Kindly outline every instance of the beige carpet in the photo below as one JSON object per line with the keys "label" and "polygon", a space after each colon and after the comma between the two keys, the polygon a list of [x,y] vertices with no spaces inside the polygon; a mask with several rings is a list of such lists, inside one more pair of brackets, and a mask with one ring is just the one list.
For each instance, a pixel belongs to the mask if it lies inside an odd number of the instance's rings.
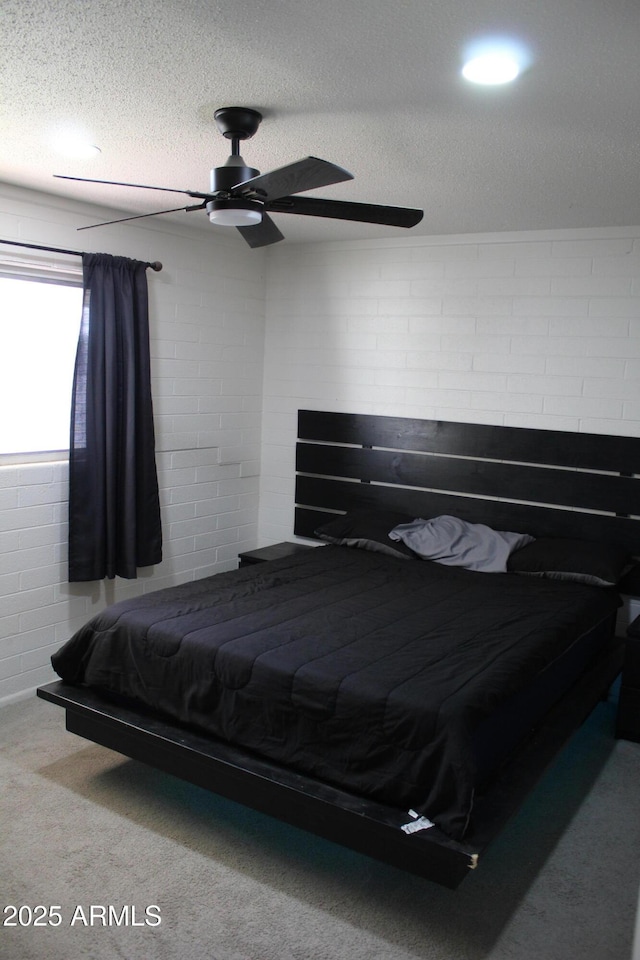
{"label": "beige carpet", "polygon": [[0,958],[12,960],[296,960],[622,960],[630,959],[640,873],[640,745],[613,740],[614,703],[601,704],[523,809],[458,891],[450,891],[320,840],[90,744],[64,731],[63,710],[33,698],[0,709],[0,797],[2,906],[60,908],[51,914],[52,925],[34,926],[30,910],[23,909],[15,925],[0,928]]}

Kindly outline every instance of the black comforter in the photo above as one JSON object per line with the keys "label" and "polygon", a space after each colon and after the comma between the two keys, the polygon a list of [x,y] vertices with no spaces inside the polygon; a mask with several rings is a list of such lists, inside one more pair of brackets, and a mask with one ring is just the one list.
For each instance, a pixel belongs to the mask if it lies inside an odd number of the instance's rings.
{"label": "black comforter", "polygon": [[461,838],[471,811],[474,788],[474,763],[470,741],[477,725],[585,632],[615,610],[619,600],[613,591],[512,575],[470,572],[425,561],[400,560],[361,550],[329,546],[270,563],[252,566],[117,603],[93,618],[53,656],[53,666],[62,678],[138,700],[163,713],[318,778],[401,809],[422,812],[453,837]]}

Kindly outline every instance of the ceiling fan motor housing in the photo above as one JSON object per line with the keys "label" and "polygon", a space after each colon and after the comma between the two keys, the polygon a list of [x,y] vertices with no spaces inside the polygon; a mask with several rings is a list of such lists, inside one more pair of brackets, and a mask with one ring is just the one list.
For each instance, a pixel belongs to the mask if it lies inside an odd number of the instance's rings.
{"label": "ceiling fan motor housing", "polygon": [[211,169],[210,179],[211,193],[229,193],[239,184],[258,176],[259,172],[257,169],[246,166],[242,156],[230,156],[223,166]]}

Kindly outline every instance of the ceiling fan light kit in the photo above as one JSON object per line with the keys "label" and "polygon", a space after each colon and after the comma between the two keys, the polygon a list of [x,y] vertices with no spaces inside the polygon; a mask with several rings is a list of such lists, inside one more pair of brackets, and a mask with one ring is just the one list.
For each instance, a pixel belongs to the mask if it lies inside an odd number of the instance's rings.
{"label": "ceiling fan light kit", "polygon": [[201,203],[92,225],[100,226],[183,210],[187,212],[205,209],[211,222],[216,225],[236,227],[250,247],[267,246],[285,238],[270,216],[269,212],[295,214],[411,228],[423,218],[422,210],[311,197],[299,198],[294,194],[353,179],[352,174],[333,163],[311,156],[261,175],[255,168],[247,166],[239,151],[240,142],[251,138],[256,132],[263,117],[258,111],[244,107],[227,107],[216,110],[214,117],[219,132],[231,142],[231,153],[224,165],[211,169],[210,193],[137,184],[61,176],[66,179],[180,193],[199,199]]}
{"label": "ceiling fan light kit", "polygon": [[251,226],[262,222],[263,216],[263,205],[259,201],[236,199],[215,199],[207,202],[206,209],[211,223],[222,226]]}

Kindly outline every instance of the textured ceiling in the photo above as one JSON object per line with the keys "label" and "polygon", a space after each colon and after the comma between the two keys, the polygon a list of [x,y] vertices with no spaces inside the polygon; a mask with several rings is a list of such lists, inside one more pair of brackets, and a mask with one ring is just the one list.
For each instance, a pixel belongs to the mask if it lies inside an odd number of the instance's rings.
{"label": "textured ceiling", "polygon": [[[640,221],[639,159],[640,153],[640,0],[424,0],[190,0],[2,0],[0,26],[3,43],[2,104],[0,108],[0,180],[139,214],[191,202],[178,195],[53,180],[54,173],[208,191],[210,168],[225,162],[230,146],[217,131],[212,116],[217,107],[240,104],[260,110],[265,118],[256,136],[241,147],[245,162],[263,172],[312,154],[348,168],[356,179],[310,193],[337,199],[421,207],[426,216],[413,233],[436,234],[572,227],[637,225]],[[512,86],[496,88],[472,87],[459,76],[463,49],[473,38],[497,33],[518,39],[531,51],[531,65]],[[274,214],[288,241],[406,236],[406,230]],[[102,148],[97,160],[64,160],[51,149],[51,139],[64,127],[76,127]],[[204,211],[168,215],[213,231]]]}

